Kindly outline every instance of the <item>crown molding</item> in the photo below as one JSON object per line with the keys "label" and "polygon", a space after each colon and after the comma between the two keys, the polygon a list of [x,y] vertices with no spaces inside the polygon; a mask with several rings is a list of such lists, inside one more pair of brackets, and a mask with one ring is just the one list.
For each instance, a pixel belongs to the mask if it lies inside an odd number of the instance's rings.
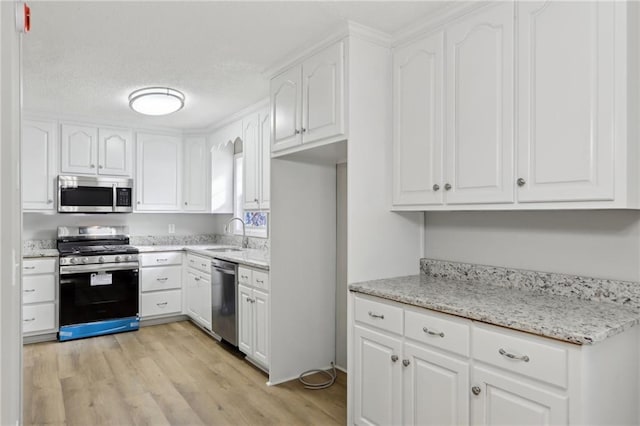
{"label": "crown molding", "polygon": [[194,136],[213,133],[218,130],[227,125],[248,115],[269,107],[269,98],[266,98],[258,102],[252,104],[226,117],[207,127],[198,129],[189,129],[184,131],[185,136]]}

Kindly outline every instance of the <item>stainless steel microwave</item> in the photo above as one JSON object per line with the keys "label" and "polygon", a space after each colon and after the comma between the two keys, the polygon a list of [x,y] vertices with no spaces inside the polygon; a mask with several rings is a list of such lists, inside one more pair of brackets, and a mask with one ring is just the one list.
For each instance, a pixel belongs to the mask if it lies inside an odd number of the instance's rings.
{"label": "stainless steel microwave", "polygon": [[60,176],[58,178],[58,212],[65,213],[129,213],[133,211],[132,205],[133,179],[80,176]]}

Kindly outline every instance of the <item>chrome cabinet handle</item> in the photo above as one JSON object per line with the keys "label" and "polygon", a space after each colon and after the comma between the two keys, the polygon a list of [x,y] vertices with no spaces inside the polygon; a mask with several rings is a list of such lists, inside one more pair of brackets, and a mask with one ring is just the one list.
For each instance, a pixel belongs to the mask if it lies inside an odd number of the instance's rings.
{"label": "chrome cabinet handle", "polygon": [[184,204],[185,206],[188,205],[188,202],[185,201]]}
{"label": "chrome cabinet handle", "polygon": [[141,204],[141,201],[137,201],[137,204]]}
{"label": "chrome cabinet handle", "polygon": [[95,168],[95,164],[91,164],[90,167],[91,168],[93,168],[91,169]]}
{"label": "chrome cabinet handle", "polygon": [[296,129],[295,130],[295,134],[300,134],[301,133],[300,130]]}
{"label": "chrome cabinet handle", "polygon": [[155,304],[159,307],[163,307],[167,305],[169,303],[167,302],[160,302],[162,303],[157,303]]}
{"label": "chrome cabinet handle", "polygon": [[169,260],[166,258],[159,258],[155,260],[158,262],[165,262]]}
{"label": "chrome cabinet handle", "polygon": [[430,331],[427,327],[423,327],[423,332],[424,332],[432,336],[438,336],[442,338],[446,337],[444,336],[446,335],[442,332],[439,332],[431,330]]}
{"label": "chrome cabinet handle", "polygon": [[446,192],[447,191],[451,190],[452,186],[448,183],[446,183],[444,189],[445,187]]}
{"label": "chrome cabinet handle", "polygon": [[525,179],[521,178],[518,178],[517,181],[517,185],[521,187],[525,185],[526,183]]}
{"label": "chrome cabinet handle", "polygon": [[501,355],[511,359],[518,360],[526,362],[530,362],[530,358],[526,355],[518,356],[520,355],[515,355],[511,353],[505,351],[504,349],[500,348],[498,352]]}
{"label": "chrome cabinet handle", "polygon": [[441,187],[437,184],[434,184],[432,188],[434,189],[432,190],[437,192],[440,188]]}
{"label": "chrome cabinet handle", "polygon": [[27,293],[31,293],[37,291],[34,289],[25,289],[24,292]]}
{"label": "chrome cabinet handle", "polygon": [[481,392],[481,388],[478,386],[473,386],[471,389],[472,393],[475,395],[479,395]]}
{"label": "chrome cabinet handle", "polygon": [[408,359],[403,359],[402,363],[404,367],[405,366],[406,367],[410,365],[410,360]]}
{"label": "chrome cabinet handle", "polygon": [[103,166],[101,165],[98,166],[99,169],[103,169]]}
{"label": "chrome cabinet handle", "polygon": [[374,312],[370,311],[369,310],[368,314],[370,317],[375,318],[384,319],[384,315],[380,314],[375,314]]}
{"label": "chrome cabinet handle", "polygon": [[264,282],[264,280],[262,280],[256,279],[256,282],[263,284]]}
{"label": "chrome cabinet handle", "polygon": [[24,266],[23,269],[28,270],[33,270],[37,267],[33,266]]}
{"label": "chrome cabinet handle", "polygon": [[165,278],[157,278],[157,281],[162,282],[164,282],[168,280],[168,277],[163,277]]}
{"label": "chrome cabinet handle", "polygon": [[398,361],[398,356],[396,355],[392,355],[391,357],[391,361],[394,362],[394,363]]}
{"label": "chrome cabinet handle", "polygon": [[248,279],[248,276],[242,275],[241,274],[241,278],[246,279]]}
{"label": "chrome cabinet handle", "polygon": [[47,204],[52,204],[53,202],[53,200],[52,199],[48,199],[47,202]]}
{"label": "chrome cabinet handle", "polygon": [[35,317],[31,317],[33,318],[24,319],[23,321],[26,322],[30,322],[35,321]]}
{"label": "chrome cabinet handle", "polygon": [[194,277],[195,279],[195,281],[199,281],[202,279],[199,277]]}
{"label": "chrome cabinet handle", "polygon": [[302,131],[303,133],[307,131],[307,129],[306,128],[302,128]]}

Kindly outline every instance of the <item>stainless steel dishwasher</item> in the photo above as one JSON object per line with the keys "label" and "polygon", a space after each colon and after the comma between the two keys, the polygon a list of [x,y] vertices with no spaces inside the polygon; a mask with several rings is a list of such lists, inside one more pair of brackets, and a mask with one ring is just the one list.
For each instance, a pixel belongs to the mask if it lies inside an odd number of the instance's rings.
{"label": "stainless steel dishwasher", "polygon": [[226,341],[237,347],[237,278],[237,264],[216,259],[213,259],[211,275],[212,319],[211,321],[212,331]]}

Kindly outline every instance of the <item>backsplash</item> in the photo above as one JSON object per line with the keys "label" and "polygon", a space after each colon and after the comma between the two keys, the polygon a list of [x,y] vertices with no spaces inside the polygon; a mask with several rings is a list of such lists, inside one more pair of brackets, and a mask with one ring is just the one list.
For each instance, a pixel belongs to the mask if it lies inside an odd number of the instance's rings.
{"label": "backsplash", "polygon": [[56,240],[42,239],[37,240],[23,240],[23,250],[26,252],[37,250],[50,249],[56,249]]}
{"label": "backsplash", "polygon": [[484,284],[523,289],[562,296],[571,296],[586,300],[610,302],[640,309],[640,282],[620,281],[554,273],[541,272],[492,266],[428,259],[420,259],[420,269],[423,274],[448,279],[464,281],[472,281]]}

